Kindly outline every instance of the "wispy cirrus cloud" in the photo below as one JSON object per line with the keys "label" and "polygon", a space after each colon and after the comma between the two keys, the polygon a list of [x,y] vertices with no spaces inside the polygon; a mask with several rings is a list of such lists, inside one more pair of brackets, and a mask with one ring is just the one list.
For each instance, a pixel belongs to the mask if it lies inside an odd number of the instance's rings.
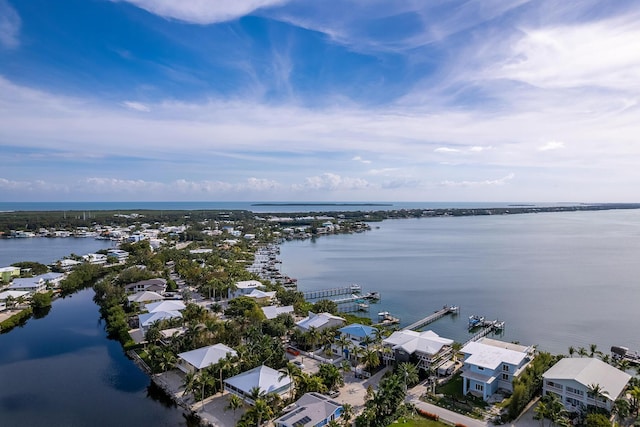
{"label": "wispy cirrus cloud", "polygon": [[22,22],[20,16],[7,0],[0,0],[0,45],[6,48],[11,49],[18,47],[20,43],[19,40],[19,34]]}
{"label": "wispy cirrus cloud", "polygon": [[290,0],[217,0],[213,1],[207,0],[182,0],[178,1],[170,0],[111,0],[114,1],[125,1],[149,12],[163,17],[196,24],[209,24],[223,22],[239,18],[260,9],[280,5],[285,3]]}
{"label": "wispy cirrus cloud", "polygon": [[489,180],[473,181],[454,181],[446,180],[441,182],[440,185],[447,187],[467,187],[490,186],[500,186],[504,185],[515,177],[515,173],[511,173],[501,178]]}

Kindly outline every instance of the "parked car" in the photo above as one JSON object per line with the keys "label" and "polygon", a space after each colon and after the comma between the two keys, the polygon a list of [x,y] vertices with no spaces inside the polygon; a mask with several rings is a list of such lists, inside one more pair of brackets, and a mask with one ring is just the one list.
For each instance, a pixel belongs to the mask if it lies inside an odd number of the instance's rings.
{"label": "parked car", "polygon": [[330,390],[327,395],[332,398],[335,398],[339,396],[340,392],[337,390]]}
{"label": "parked car", "polygon": [[300,361],[296,360],[292,362],[299,367],[299,368],[304,369],[305,367],[303,363]]}

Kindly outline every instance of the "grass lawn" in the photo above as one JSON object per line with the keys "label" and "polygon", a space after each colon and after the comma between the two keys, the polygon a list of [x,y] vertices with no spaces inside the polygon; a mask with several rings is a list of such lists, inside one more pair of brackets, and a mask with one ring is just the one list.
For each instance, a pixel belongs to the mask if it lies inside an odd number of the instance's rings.
{"label": "grass lawn", "polygon": [[449,425],[441,422],[427,419],[418,415],[402,418],[395,422],[388,427],[395,427],[399,426],[406,427],[450,427]]}
{"label": "grass lawn", "polygon": [[445,395],[461,399],[464,398],[463,391],[463,379],[460,373],[457,373],[450,381],[445,384],[436,388],[436,393]]}

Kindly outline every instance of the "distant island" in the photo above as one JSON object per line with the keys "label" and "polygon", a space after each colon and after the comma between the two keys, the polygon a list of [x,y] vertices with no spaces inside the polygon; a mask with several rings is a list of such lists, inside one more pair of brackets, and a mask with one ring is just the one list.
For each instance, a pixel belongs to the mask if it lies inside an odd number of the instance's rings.
{"label": "distant island", "polygon": [[328,202],[326,203],[254,203],[250,206],[394,206],[390,203],[342,203]]}

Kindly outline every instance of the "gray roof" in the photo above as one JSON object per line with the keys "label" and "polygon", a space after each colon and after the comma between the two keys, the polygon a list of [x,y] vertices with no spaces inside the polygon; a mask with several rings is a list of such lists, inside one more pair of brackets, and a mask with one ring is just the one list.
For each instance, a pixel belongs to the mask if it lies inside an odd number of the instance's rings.
{"label": "gray roof", "polygon": [[291,383],[291,378],[287,375],[283,376],[280,372],[267,366],[263,365],[242,373],[226,380],[224,382],[230,385],[248,395],[254,387],[259,387],[260,390],[265,393],[269,393],[278,389]]}
{"label": "gray roof", "polygon": [[279,423],[291,426],[314,426],[327,419],[339,409],[342,405],[319,393],[305,393],[295,404],[297,408],[274,421],[276,425]]}
{"label": "gray roof", "polygon": [[528,357],[528,353],[501,347],[495,345],[472,341],[462,348],[460,352],[471,355],[464,362],[477,366],[493,370],[499,367],[503,363],[518,366]]}
{"label": "gray roof", "polygon": [[237,354],[235,350],[221,343],[178,354],[178,357],[184,360],[197,369],[202,369],[217,363],[228,355],[237,356]]}
{"label": "gray roof", "polygon": [[604,391],[604,395],[614,400],[619,396],[626,386],[632,376],[598,359],[592,358],[563,358],[543,374],[543,378],[547,379],[570,380],[574,380],[586,387],[593,384],[599,385]]}

